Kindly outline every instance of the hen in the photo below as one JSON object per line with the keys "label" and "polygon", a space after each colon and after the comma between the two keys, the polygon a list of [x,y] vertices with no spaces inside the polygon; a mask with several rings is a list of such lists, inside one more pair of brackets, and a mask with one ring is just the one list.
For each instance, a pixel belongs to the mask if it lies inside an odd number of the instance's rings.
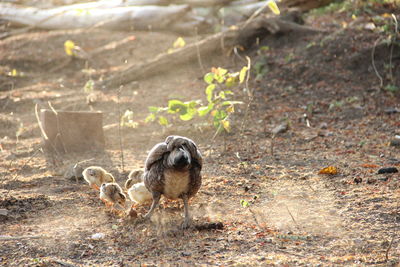
{"label": "hen", "polygon": [[152,215],[155,209],[159,204],[161,195],[169,199],[182,199],[184,204],[184,209],[185,219],[183,224],[183,228],[189,228],[191,220],[189,211],[188,200],[197,193],[201,185],[202,178],[200,173],[202,168],[202,157],[195,143],[189,138],[178,136],[168,136],[165,141],[154,146],[148,155],[145,164],[144,182],[147,189],[151,192],[153,200],[150,210],[143,218],[148,220]]}

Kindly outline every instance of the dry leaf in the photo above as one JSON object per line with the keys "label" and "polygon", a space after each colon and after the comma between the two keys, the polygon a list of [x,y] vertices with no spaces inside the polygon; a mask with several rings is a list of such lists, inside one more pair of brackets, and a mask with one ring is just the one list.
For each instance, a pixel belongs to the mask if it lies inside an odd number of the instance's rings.
{"label": "dry leaf", "polygon": [[337,168],[333,166],[327,166],[329,167],[324,168],[319,171],[319,174],[323,174],[336,175],[338,172]]}

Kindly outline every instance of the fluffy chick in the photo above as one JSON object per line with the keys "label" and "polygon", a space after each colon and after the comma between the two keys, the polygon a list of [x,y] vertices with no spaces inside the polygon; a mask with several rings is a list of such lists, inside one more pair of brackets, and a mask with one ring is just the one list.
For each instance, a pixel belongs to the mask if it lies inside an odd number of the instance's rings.
{"label": "fluffy chick", "polygon": [[100,198],[108,207],[107,203],[110,203],[113,209],[115,204],[117,204],[117,203],[123,207],[125,207],[126,197],[121,188],[117,183],[113,182],[111,183],[105,183],[101,185],[100,190]]}
{"label": "fluffy chick", "polygon": [[82,173],[84,178],[93,189],[98,190],[99,190],[101,185],[104,183],[111,183],[115,182],[115,180],[113,176],[101,167],[97,166],[91,166],[87,168]]}
{"label": "fluffy chick", "polygon": [[129,173],[128,178],[125,183],[125,189],[128,190],[130,189],[132,185],[143,182],[143,176],[144,170],[142,169],[134,169]]}
{"label": "fluffy chick", "polygon": [[152,201],[152,195],[148,190],[145,185],[144,182],[139,182],[141,183],[137,183],[131,186],[128,191],[128,194],[131,200],[137,204],[141,204],[148,203]]}

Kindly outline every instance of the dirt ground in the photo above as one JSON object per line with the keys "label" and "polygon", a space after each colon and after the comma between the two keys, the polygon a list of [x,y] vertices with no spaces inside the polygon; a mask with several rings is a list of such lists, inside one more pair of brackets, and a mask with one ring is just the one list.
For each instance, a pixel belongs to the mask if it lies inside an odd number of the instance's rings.
{"label": "dirt ground", "polygon": [[[146,61],[169,49],[178,36],[171,33],[145,32],[110,32],[99,30],[51,31],[24,33],[0,41],[0,208],[8,211],[8,215],[0,215],[0,266],[125,266],[140,265],[293,266],[371,265],[376,266],[397,266],[400,258],[400,173],[377,174],[379,169],[385,167],[400,167],[400,147],[388,145],[400,132],[400,93],[379,89],[379,81],[371,64],[371,52],[377,39],[383,35],[354,25],[343,29],[343,22],[351,23],[351,18],[334,15],[306,16],[306,25],[327,31],[319,34],[305,35],[295,33],[269,36],[245,51],[252,58],[253,68],[250,84],[254,94],[247,116],[245,111],[249,99],[240,87],[235,96],[247,104],[238,107],[232,120],[233,132],[211,141],[215,129],[192,122],[176,122],[168,128],[142,122],[148,113],[148,106],[165,105],[169,99],[177,98],[183,100],[204,99],[204,73],[196,61],[147,79],[125,85],[118,104],[117,89],[95,90],[95,102],[89,106],[83,87],[89,79],[103,79],[129,65]],[[170,134],[185,135],[196,141],[204,156],[203,185],[190,204],[195,225],[222,222],[223,229],[191,229],[183,231],[177,226],[183,221],[182,202],[166,202],[150,223],[135,225],[107,211],[98,194],[82,181],[77,182],[64,177],[65,170],[78,161],[91,159],[90,164],[103,166],[113,174],[121,185],[125,182],[127,170],[142,167],[149,149]],[[71,154],[52,160],[40,150],[41,138],[33,107],[48,108],[48,100],[58,110],[99,110],[103,112],[106,146],[105,153],[93,152]],[[202,60],[207,70],[220,66],[233,71],[239,70],[245,63],[235,57],[216,54]],[[132,110],[139,127],[122,129],[124,164],[122,169],[118,130],[119,110]],[[72,40],[92,55],[90,60],[71,59],[65,54],[63,46],[66,40]],[[386,69],[390,56],[389,46],[376,46],[375,53],[376,67],[387,83]],[[400,77],[400,48],[395,46],[392,59],[394,77]],[[288,130],[272,138],[271,130],[283,123],[289,124]],[[319,174],[320,169],[333,165],[339,170],[337,175]],[[195,42],[196,37],[184,37],[187,43]],[[117,45],[95,52],[114,41]],[[103,238],[92,238],[95,233],[105,234]]]}

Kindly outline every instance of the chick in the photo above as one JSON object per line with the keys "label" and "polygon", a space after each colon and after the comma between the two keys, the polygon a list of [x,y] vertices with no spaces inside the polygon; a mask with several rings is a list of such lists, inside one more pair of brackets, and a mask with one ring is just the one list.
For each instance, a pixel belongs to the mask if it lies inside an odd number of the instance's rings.
{"label": "chick", "polygon": [[115,180],[113,176],[102,168],[103,167],[95,166],[91,166],[87,168],[82,173],[84,178],[94,190],[99,190],[101,185],[104,183],[111,183],[115,182]]}
{"label": "chick", "polygon": [[113,182],[111,183],[103,183],[100,188],[100,199],[108,206],[112,206],[112,209],[114,209],[115,204],[118,204],[125,208],[126,197],[121,188],[117,183]]}
{"label": "chick", "polygon": [[141,204],[148,203],[152,201],[152,195],[146,187],[143,181],[139,183],[137,183],[131,186],[128,191],[128,194],[131,200],[137,204]]}
{"label": "chick", "polygon": [[142,169],[134,169],[129,173],[128,178],[125,183],[125,189],[128,190],[130,189],[132,185],[143,182],[143,176],[144,170]]}

